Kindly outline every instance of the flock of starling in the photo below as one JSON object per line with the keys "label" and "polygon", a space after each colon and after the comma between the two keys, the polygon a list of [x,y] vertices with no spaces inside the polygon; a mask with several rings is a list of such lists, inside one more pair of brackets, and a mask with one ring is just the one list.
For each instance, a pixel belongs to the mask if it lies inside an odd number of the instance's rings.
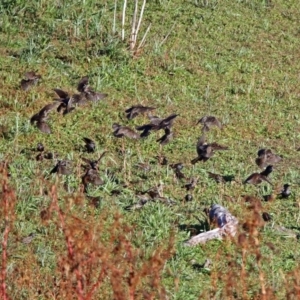
{"label": "flock of starling", "polygon": [[[45,106],[38,112],[31,117],[30,123],[38,128],[43,133],[51,134],[51,129],[48,123],[50,112],[55,110],[61,114],[66,115],[74,111],[77,107],[82,106],[90,102],[95,102],[104,99],[108,94],[96,92],[90,87],[88,76],[83,76],[77,84],[77,93],[69,93],[57,88],[53,90],[58,97],[53,99],[53,101]],[[156,141],[162,146],[167,144],[173,139],[173,134],[172,127],[178,115],[174,113],[164,118],[157,117],[151,114],[157,108],[140,105],[135,105],[125,110],[125,115],[128,120],[132,120],[142,114],[147,114],[149,121],[145,124],[133,128],[115,123],[112,126],[112,135],[117,138],[125,138],[137,140],[147,138],[153,132],[162,130],[165,133]],[[195,125],[202,124],[201,135],[196,145],[196,149],[197,157],[191,160],[192,166],[198,162],[205,162],[213,157],[216,151],[230,150],[227,146],[221,145],[215,142],[206,142],[206,134],[214,127],[222,130],[223,127],[220,121],[214,116],[203,116]],[[260,149],[257,154],[255,161],[257,165],[262,171],[250,175],[243,183],[257,185],[263,182],[266,182],[272,185],[269,177],[273,170],[273,166],[281,161],[282,157],[274,153],[269,149]],[[82,183],[84,187],[84,192],[87,193],[89,185],[101,186],[105,182],[101,179],[98,165],[107,152],[103,152],[100,157],[95,160],[90,160],[82,157],[84,173],[82,177]],[[181,186],[189,193],[183,198],[187,201],[191,201],[193,197],[189,192],[194,190],[200,177],[187,178],[183,172],[184,164],[180,163],[169,164],[167,158],[163,156],[158,156],[158,162],[162,165],[168,165],[174,172],[176,179],[187,181]],[[146,203],[153,201],[159,201],[169,205],[175,204],[174,201],[163,196],[163,186],[159,185],[138,194],[137,197],[140,200],[127,208],[129,210],[141,209]],[[72,162],[65,160],[58,160],[56,164],[49,173],[52,174],[70,175],[72,172]],[[27,91],[37,83],[42,77],[35,72],[27,72],[21,82],[21,89]],[[45,150],[43,145],[40,142],[35,149],[38,153],[35,160],[54,159],[54,154]],[[233,176],[225,176],[217,174],[208,171],[208,176],[213,179],[218,183],[223,183],[233,180]],[[86,136],[83,140],[85,144],[85,152],[93,154],[96,150],[96,142]],[[289,185],[285,184],[281,193],[282,198],[287,198],[291,194]],[[150,166],[141,162],[138,167],[146,172],[150,170]]]}
{"label": "flock of starling", "polygon": [[[51,134],[51,129],[47,121],[49,117],[49,114],[51,111],[56,109],[58,113],[65,115],[71,112],[78,106],[82,106],[90,102],[95,102],[105,98],[107,94],[95,92],[89,85],[89,80],[87,76],[81,78],[77,86],[77,91],[80,93],[75,93],[71,95],[63,90],[55,88],[54,91],[58,96],[60,98],[55,98],[53,102],[46,105],[38,112],[31,117],[30,122],[31,124],[35,124],[39,130],[47,134]],[[36,84],[41,77],[34,72],[27,72],[24,77],[28,78],[21,81],[21,88],[26,91]]]}

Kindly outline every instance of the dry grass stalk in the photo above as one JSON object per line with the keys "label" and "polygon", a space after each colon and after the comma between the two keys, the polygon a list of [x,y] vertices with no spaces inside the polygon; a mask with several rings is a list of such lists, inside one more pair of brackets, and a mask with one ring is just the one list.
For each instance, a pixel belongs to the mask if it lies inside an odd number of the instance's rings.
{"label": "dry grass stalk", "polygon": [[1,244],[2,246],[1,272],[0,275],[0,298],[6,300],[10,299],[7,292],[7,275],[8,251],[8,239],[9,235],[12,230],[14,222],[15,216],[15,211],[16,197],[14,192],[8,185],[8,176],[7,167],[5,163],[1,168],[0,172],[2,173],[2,193],[1,191],[0,213],[1,219],[5,220],[4,224],[4,228],[2,240]]}
{"label": "dry grass stalk", "polygon": [[59,206],[56,188],[54,185],[51,190],[51,195],[52,201],[48,210],[47,217],[56,224],[57,228],[62,232],[66,247],[66,254],[60,253],[59,255],[60,259],[56,276],[59,285],[56,290],[56,297],[63,297],[67,299],[77,298],[86,300],[95,299],[101,294],[102,299],[111,299],[112,297],[117,300],[126,299],[148,299],[159,298],[166,293],[161,283],[162,272],[166,262],[173,253],[173,247],[174,243],[171,236],[169,243],[158,247],[149,258],[143,257],[143,251],[135,247],[127,236],[133,229],[123,222],[120,214],[116,213],[114,220],[111,224],[108,224],[109,215],[104,215],[96,221],[92,217],[84,220],[63,211]]}
{"label": "dry grass stalk", "polygon": [[127,0],[124,0],[123,6],[122,19],[122,31],[121,29],[122,41],[126,40],[125,39],[125,18],[126,14]]}
{"label": "dry grass stalk", "polygon": [[[135,0],[135,5],[134,12],[132,18],[132,22],[130,38],[129,43],[129,49],[134,52],[134,57],[138,53],[145,43],[146,37],[151,27],[151,23],[148,27],[141,41],[137,47],[137,39],[143,18],[144,10],[145,10],[146,0],[143,0],[139,16],[139,18],[137,18],[138,12],[138,0]],[[125,39],[125,24],[126,16],[127,0],[124,0],[123,4],[122,19],[122,23],[121,38],[123,42]],[[115,29],[115,12],[114,14],[114,18],[113,33]],[[116,1],[115,3],[115,11],[116,9]]]}

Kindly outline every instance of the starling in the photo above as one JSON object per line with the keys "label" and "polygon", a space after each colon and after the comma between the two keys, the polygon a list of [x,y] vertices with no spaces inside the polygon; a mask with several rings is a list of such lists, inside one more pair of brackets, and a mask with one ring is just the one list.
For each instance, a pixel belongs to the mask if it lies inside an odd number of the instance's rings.
{"label": "starling", "polygon": [[171,141],[173,137],[173,132],[172,134],[171,130],[167,127],[164,129],[165,133],[163,136],[156,140],[161,144],[159,145],[162,145],[163,146],[167,144]]}
{"label": "starling", "polygon": [[166,134],[164,135],[168,136],[169,134],[169,138],[172,138],[171,131],[172,130],[170,130],[173,125],[174,119],[179,115],[175,114],[171,114],[171,115],[163,119],[160,118],[155,116],[150,116],[150,123],[141,126],[137,126],[136,129],[139,131],[143,131],[140,136],[142,137],[146,137],[150,134],[151,130],[158,131],[156,130],[164,129],[168,129],[169,131],[167,132],[165,131]]}
{"label": "starling", "polygon": [[66,160],[58,160],[57,164],[54,167],[50,172],[50,174],[57,173],[57,174],[66,175],[70,175],[72,173],[71,166],[71,162]]}
{"label": "starling", "polygon": [[184,167],[182,163],[174,163],[176,164],[171,164],[170,167],[174,170],[176,178],[180,180],[180,179],[184,179],[186,178],[184,174],[183,174],[181,170],[184,168],[182,167]]}
{"label": "starling", "polygon": [[63,115],[65,115],[69,113],[75,109],[75,104],[80,105],[82,105],[86,103],[85,98],[78,94],[75,94],[71,96],[66,92],[60,89],[53,89],[55,92],[59,97],[60,98],[55,98],[54,100],[60,103],[60,104],[57,109],[58,113],[63,112]]}
{"label": "starling", "polygon": [[196,125],[200,123],[201,124],[203,125],[202,132],[206,132],[210,130],[211,127],[215,126],[220,128],[220,129],[222,128],[222,124],[221,123],[216,117],[212,116],[205,116],[198,120],[198,121]]}
{"label": "starling", "polygon": [[272,165],[268,165],[265,170],[260,173],[254,173],[249,176],[244,182],[245,185],[247,183],[256,185],[261,183],[264,181],[265,181],[272,185],[268,178],[269,174],[273,171],[273,167]]}
{"label": "starling", "polygon": [[268,222],[272,220],[272,218],[269,213],[265,212],[263,212],[262,215],[263,220],[266,222]]}
{"label": "starling", "polygon": [[94,141],[88,138],[84,137],[83,139],[85,143],[85,149],[88,153],[92,153],[95,152],[96,145]]}
{"label": "starling", "polygon": [[56,107],[60,104],[55,102],[49,104],[44,107],[37,113],[31,117],[30,122],[32,124],[36,123],[36,125],[39,129],[41,131],[48,134],[51,134],[51,131],[50,126],[45,122],[47,121],[49,112],[56,108]]}
{"label": "starling", "polygon": [[291,195],[290,186],[289,184],[284,184],[283,188],[280,194],[279,194],[281,198],[287,198]]}
{"label": "starling", "polygon": [[146,191],[141,193],[143,195],[148,194],[151,198],[152,199],[158,198],[159,197],[163,197],[163,185],[161,182],[160,184],[151,188]]}
{"label": "starling", "polygon": [[146,163],[137,163],[135,166],[140,169],[144,171],[145,172],[149,172],[151,169],[150,165]]}
{"label": "starling", "polygon": [[185,179],[186,178],[184,174],[184,173],[177,169],[175,169],[175,175],[177,179],[182,180],[180,179]]}
{"label": "starling", "polygon": [[140,198],[140,200],[136,203],[133,204],[126,207],[124,208],[127,210],[138,210],[144,207],[147,203],[151,201],[151,199],[147,197],[142,197],[144,198]]}
{"label": "starling", "polygon": [[209,177],[213,179],[218,183],[225,183],[226,181],[224,177],[224,176],[210,172],[208,172]]}
{"label": "starling", "polygon": [[197,184],[198,180],[198,178],[193,177],[190,182],[184,185],[184,189],[185,187],[187,191],[194,190]]}
{"label": "starling", "polygon": [[85,76],[81,78],[77,86],[77,90],[82,93],[83,92],[87,91],[85,90],[89,88],[89,81],[88,76]]}
{"label": "starling", "polygon": [[42,152],[38,154],[35,158],[37,161],[41,161],[45,158],[46,159],[53,159],[53,153],[50,152],[46,153]]}
{"label": "starling", "polygon": [[157,159],[159,164],[164,166],[167,165],[168,165],[168,159],[164,156],[156,156]]}
{"label": "starling", "polygon": [[103,99],[108,96],[108,94],[100,93],[93,91],[93,90],[89,85],[89,81],[88,76],[85,76],[81,78],[77,86],[77,90],[80,92],[82,97],[89,101],[93,101],[94,102]]}
{"label": "starling", "polygon": [[104,183],[104,182],[100,177],[98,171],[94,169],[88,169],[85,174],[84,174],[82,178],[82,182],[84,186],[84,187],[85,192],[88,184],[97,185],[103,185]]}
{"label": "starling", "polygon": [[190,194],[185,195],[185,198],[184,198],[186,202],[189,202],[193,200],[193,196]]}
{"label": "starling", "polygon": [[26,238],[25,236],[22,240],[22,243],[27,244],[31,243],[34,238],[35,238],[36,234],[37,233],[33,233],[29,234]]}
{"label": "starling", "polygon": [[266,166],[275,164],[281,161],[282,159],[282,157],[273,153],[272,153],[271,149],[260,149],[257,154],[258,156],[255,161],[258,166],[262,169],[264,169]]}
{"label": "starling", "polygon": [[126,115],[127,119],[131,120],[132,119],[139,115],[144,113],[149,112],[155,109],[154,107],[148,107],[140,105],[135,105],[125,110]]}
{"label": "starling", "polygon": [[178,170],[181,171],[183,169],[184,165],[180,162],[181,163],[170,164],[170,167],[176,171]]}
{"label": "starling", "polygon": [[88,101],[90,101],[95,102],[103,99],[107,97],[109,95],[105,93],[99,93],[89,89],[87,90],[83,93],[83,94]]}
{"label": "starling", "polygon": [[155,116],[150,116],[150,123],[141,126],[137,126],[136,128],[138,131],[142,131],[142,134],[141,132],[140,137],[146,137],[150,135],[152,129],[153,130],[157,130],[159,123],[163,120]]}
{"label": "starling", "polygon": [[160,121],[160,123],[158,125],[158,129],[164,129],[168,128],[170,131],[170,129],[173,125],[173,123],[175,119],[178,115],[179,114],[171,114],[171,115]]}
{"label": "starling", "polygon": [[82,156],[82,160],[88,164],[88,165],[84,167],[87,169],[91,169],[98,170],[98,164],[107,152],[108,151],[104,151],[101,155],[97,160],[90,160],[83,157]]}
{"label": "starling", "polygon": [[45,159],[53,159],[53,153],[50,152],[46,153],[45,152],[44,145],[42,143],[38,143],[36,148],[33,150],[40,152],[36,157],[37,162],[38,161],[42,161],[45,157]]}
{"label": "starling", "polygon": [[38,143],[36,149],[36,151],[41,152],[45,151],[44,150],[44,145],[42,143]]}
{"label": "starling", "polygon": [[191,163],[194,164],[198,162],[199,161],[206,161],[211,157],[213,156],[215,150],[227,150],[228,148],[229,147],[222,146],[216,143],[213,143],[209,144],[205,143],[205,135],[202,135],[199,139],[196,146],[196,150],[198,154],[198,157],[192,160]]}
{"label": "starling", "polygon": [[116,137],[120,138],[124,136],[128,138],[135,139],[139,139],[139,134],[132,129],[126,126],[122,126],[116,123],[114,123],[112,127],[114,131],[113,134]]}
{"label": "starling", "polygon": [[24,75],[26,79],[22,79],[20,85],[22,90],[27,91],[32,87],[37,84],[38,80],[41,79],[41,76],[37,74],[35,74],[37,73],[33,71],[31,72],[26,72]]}

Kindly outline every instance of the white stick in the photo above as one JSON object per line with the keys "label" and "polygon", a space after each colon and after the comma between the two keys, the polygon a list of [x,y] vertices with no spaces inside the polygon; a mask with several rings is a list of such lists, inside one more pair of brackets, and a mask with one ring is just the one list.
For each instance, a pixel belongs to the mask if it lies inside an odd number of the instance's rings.
{"label": "white stick", "polygon": [[138,24],[136,28],[135,43],[136,43],[137,36],[140,28],[143,16],[144,10],[146,4],[146,0],[144,0],[143,3],[141,10]]}
{"label": "white stick", "polygon": [[136,37],[137,33],[136,28],[136,20],[138,8],[138,0],[135,0],[135,8],[132,21],[132,27],[130,41],[130,50],[133,50],[136,44]]}
{"label": "white stick", "polygon": [[152,24],[150,23],[142,39],[142,40],[139,45],[137,49],[139,49],[144,46],[145,40],[148,33],[150,29]]}
{"label": "white stick", "polygon": [[184,245],[189,246],[193,246],[198,244],[201,243],[203,244],[210,240],[215,239],[222,239],[222,235],[220,227],[215,229],[211,230],[210,231],[199,234],[193,237],[186,242],[185,241]]}
{"label": "white stick", "polygon": [[126,12],[127,0],[124,0],[123,10],[122,17],[122,41],[124,41],[125,37],[125,27],[124,29],[125,25],[125,16]]}
{"label": "white stick", "polygon": [[113,27],[112,32],[113,30],[113,34],[115,34],[116,30],[116,18],[117,4],[117,0],[115,0],[114,12]]}
{"label": "white stick", "polygon": [[171,32],[173,29],[175,25],[175,23],[174,23],[169,31],[165,37],[159,45],[161,46],[164,44],[162,43],[166,43],[165,42],[171,33]]}

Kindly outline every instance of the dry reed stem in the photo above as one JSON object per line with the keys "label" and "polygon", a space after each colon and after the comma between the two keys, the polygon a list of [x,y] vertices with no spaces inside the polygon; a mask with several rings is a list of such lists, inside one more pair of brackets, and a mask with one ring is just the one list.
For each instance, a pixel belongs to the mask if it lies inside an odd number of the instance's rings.
{"label": "dry reed stem", "polygon": [[123,42],[125,38],[125,18],[126,14],[127,0],[124,0],[123,8],[122,17],[122,23],[121,36]]}
{"label": "dry reed stem", "polygon": [[[142,20],[145,7],[146,3],[146,0],[144,0],[141,8],[140,15],[139,19],[138,24],[135,31],[134,46],[136,45],[137,35],[138,37],[138,32],[139,32]],[[135,1],[138,2],[138,0]]]}
{"label": "dry reed stem", "polygon": [[135,8],[132,20],[132,26],[130,40],[129,42],[130,46],[130,50],[133,50],[135,46],[137,33],[136,25],[136,21],[138,8],[138,0],[135,0]]}
{"label": "dry reed stem", "polygon": [[1,170],[1,172],[3,177],[2,181],[1,210],[1,214],[5,221],[5,226],[1,243],[2,247],[2,260],[0,278],[0,293],[1,299],[8,300],[9,298],[7,291],[7,286],[6,282],[7,274],[7,268],[8,254],[7,250],[8,244],[8,238],[12,228],[15,215],[14,214],[15,205],[16,201],[16,197],[14,191],[9,188],[8,183],[8,173],[5,165]]}
{"label": "dry reed stem", "polygon": [[[74,261],[74,255],[75,255],[74,251],[69,234],[67,233],[65,221],[65,216],[59,206],[58,201],[56,187],[54,184],[51,189],[52,202],[51,206],[58,214],[60,222],[60,226],[63,232],[65,239],[66,244],[67,246],[68,256],[71,261]],[[76,288],[78,299],[82,300],[86,299],[84,297],[83,284],[82,286],[83,276],[79,270],[79,266],[78,264],[74,271],[77,279],[77,290]]]}

